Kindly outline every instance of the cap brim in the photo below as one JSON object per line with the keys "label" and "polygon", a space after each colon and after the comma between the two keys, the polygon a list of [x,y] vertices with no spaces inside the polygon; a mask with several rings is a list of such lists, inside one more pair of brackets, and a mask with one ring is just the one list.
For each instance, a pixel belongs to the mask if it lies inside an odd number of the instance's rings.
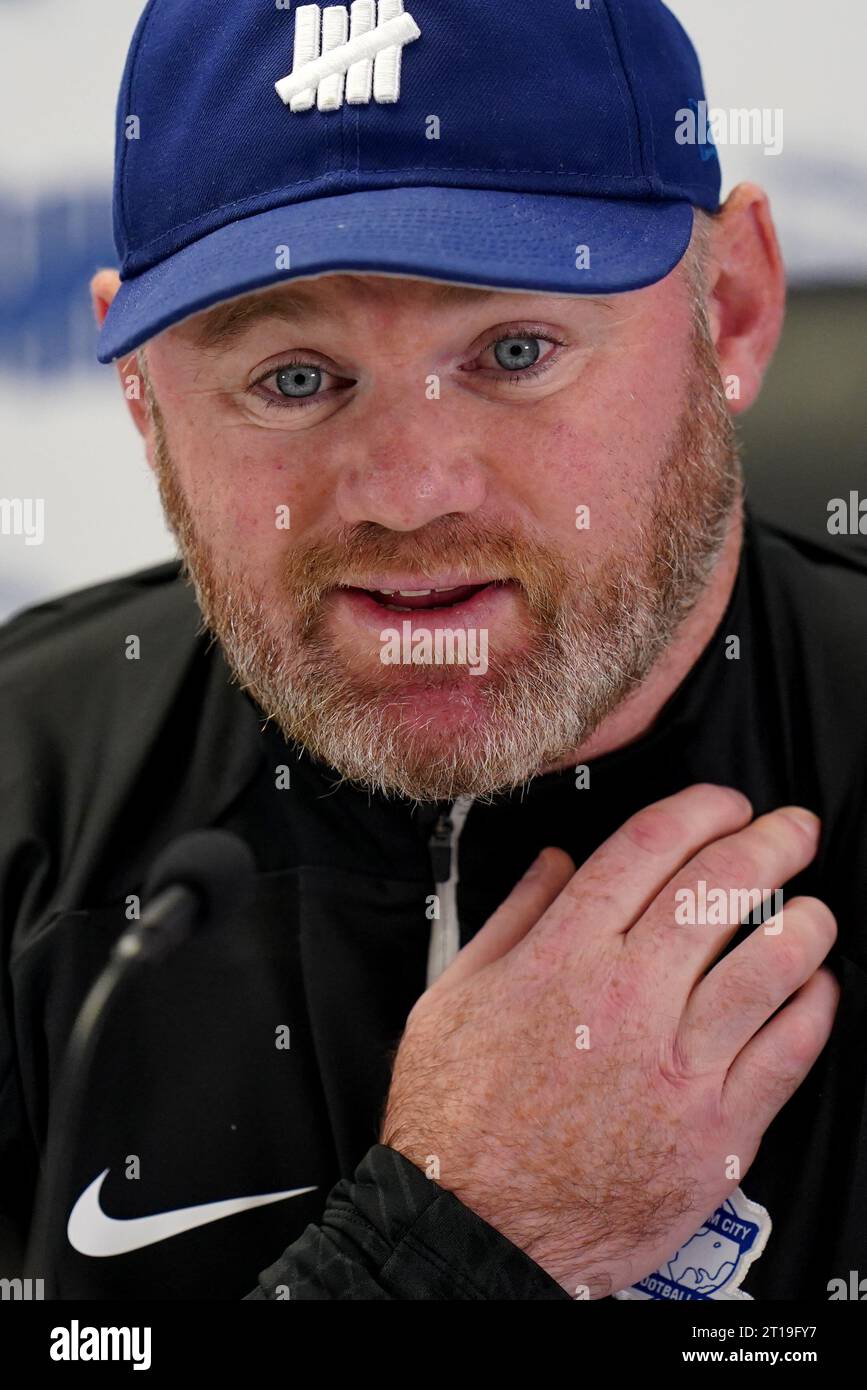
{"label": "cap brim", "polygon": [[691,203],[542,195],[462,188],[403,186],[330,196],[270,209],[227,225],[187,245],[150,269],[123,281],[104,322],[98,342],[98,361],[109,362],[126,354],[169,327],[217,303],[281,282],[339,272],[397,275],[506,290],[595,295],[621,293],[654,284],[670,273],[686,253],[694,221]]}

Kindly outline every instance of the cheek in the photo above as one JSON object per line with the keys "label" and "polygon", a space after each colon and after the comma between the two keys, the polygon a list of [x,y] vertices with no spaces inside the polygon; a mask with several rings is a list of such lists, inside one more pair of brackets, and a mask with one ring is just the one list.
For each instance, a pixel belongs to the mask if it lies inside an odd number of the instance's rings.
{"label": "cheek", "polygon": [[530,511],[547,536],[566,547],[580,546],[585,555],[603,551],[612,530],[622,531],[625,516],[647,488],[650,469],[644,451],[648,447],[626,418],[609,411],[585,421],[556,422],[534,436],[525,456],[532,459],[532,466],[516,475],[514,480]]}
{"label": "cheek", "polygon": [[600,501],[600,485],[604,477],[599,455],[600,441],[592,427],[560,420],[538,430],[528,442],[527,457],[531,458],[529,504],[548,534],[567,541],[575,534],[577,509],[590,506],[592,517]]}
{"label": "cheek", "polygon": [[296,445],[274,432],[260,432],[252,439],[240,430],[213,431],[209,436],[189,427],[178,451],[177,466],[197,524],[217,553],[234,560],[250,572],[267,567],[270,559],[283,552],[294,535],[301,535],[314,502],[307,479],[322,471],[304,467]]}
{"label": "cheek", "polygon": [[[509,447],[515,457],[531,460],[531,469],[515,473],[529,507],[550,532],[590,550],[605,550],[607,537],[642,516],[657,485],[660,470],[683,410],[684,353],[665,348],[651,350],[649,345],[643,353],[631,351],[626,365],[611,363],[582,382],[566,420],[559,405],[560,418],[541,421],[519,441],[512,437]],[[585,513],[578,508],[589,508],[590,527],[584,530]]]}
{"label": "cheek", "polygon": [[267,583],[291,541],[304,534],[316,512],[317,494],[328,495],[320,448],[314,447],[312,433],[308,436],[239,423],[223,405],[219,393],[201,389],[201,376],[180,356],[165,361],[157,355],[152,370],[174,469],[196,530],[213,555],[238,568],[256,583]]}

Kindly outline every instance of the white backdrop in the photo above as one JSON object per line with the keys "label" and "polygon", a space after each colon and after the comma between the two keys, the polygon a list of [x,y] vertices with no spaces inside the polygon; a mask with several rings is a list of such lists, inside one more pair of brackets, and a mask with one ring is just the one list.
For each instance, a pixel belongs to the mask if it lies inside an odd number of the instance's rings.
{"label": "white backdrop", "polygon": [[[86,284],[88,273],[112,256],[106,233],[112,167],[114,106],[125,54],[143,0],[0,0],[0,49],[6,56],[0,99],[3,154],[0,169],[0,392],[1,496],[45,498],[45,543],[28,547],[21,536],[0,534],[0,617],[45,597],[168,558],[173,552],[138,439],[129,421],[112,369],[95,365]],[[746,177],[764,184],[772,196],[792,281],[867,280],[867,132],[860,104],[867,7],[849,0],[669,0],[701,53],[711,106],[783,109],[783,154],[767,157],[759,148],[721,147],[726,191]]]}

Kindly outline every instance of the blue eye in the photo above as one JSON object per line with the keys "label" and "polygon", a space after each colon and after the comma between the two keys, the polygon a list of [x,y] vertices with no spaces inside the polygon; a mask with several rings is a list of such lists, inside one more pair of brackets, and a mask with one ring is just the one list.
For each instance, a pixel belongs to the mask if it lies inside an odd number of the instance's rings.
{"label": "blue eye", "polygon": [[291,398],[308,397],[317,393],[322,383],[322,371],[316,366],[299,364],[282,368],[273,375],[276,388],[282,395]]}
{"label": "blue eye", "polygon": [[[510,326],[512,331],[504,333],[501,327],[499,336],[489,340],[482,353],[493,353],[495,365],[486,372],[487,378],[512,387],[524,386],[534,379],[541,378],[558,363],[567,344],[545,327],[517,323]],[[557,350],[543,354],[544,345]]]}
{"label": "blue eye", "polygon": [[[290,358],[261,376],[250,388],[265,408],[286,411],[315,410],[357,383],[351,379],[336,378],[332,372],[300,355],[296,358]],[[493,368],[481,373],[489,379],[514,387],[526,386],[532,379],[541,377],[557,363],[562,353],[556,352],[543,356],[542,344],[562,349],[568,345],[547,330],[543,332],[535,327],[528,329],[518,324],[512,326],[512,333],[488,341],[482,352],[493,351],[499,371]],[[474,368],[463,367],[464,371],[481,370],[477,364]],[[332,383],[328,388],[325,384],[326,378]]]}
{"label": "blue eye", "polygon": [[541,355],[540,340],[534,337],[524,336],[516,336],[500,339],[494,345],[494,353],[499,365],[511,371],[521,371],[534,366],[538,362]]}

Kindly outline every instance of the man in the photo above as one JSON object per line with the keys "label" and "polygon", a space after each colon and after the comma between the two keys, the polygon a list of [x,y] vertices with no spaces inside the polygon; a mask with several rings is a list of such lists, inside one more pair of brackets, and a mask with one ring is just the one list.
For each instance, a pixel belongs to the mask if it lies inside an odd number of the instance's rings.
{"label": "man", "polygon": [[191,0],[159,0],[141,18],[120,93],[115,213],[121,268],[93,278],[102,361],[114,360],[183,558],[19,614],[3,635],[4,917],[8,962],[3,1124],[6,1219],[23,1239],[59,1065],[76,1011],[139,900],[152,859],[181,832],[209,825],[237,831],[256,855],[255,899],[129,989],[98,1050],[65,1172],[57,1282],[62,1297],[821,1299],[867,1259],[862,1121],[865,1087],[863,691],[867,578],[859,564],[776,533],[744,511],[734,416],[754,402],[781,330],[785,281],[766,197],[743,185],[719,208],[720,170],[713,147],[679,142],[680,114],[704,98],[698,63],[683,31],[659,0],[527,5],[386,3],[287,11],[249,0],[214,19]]}

